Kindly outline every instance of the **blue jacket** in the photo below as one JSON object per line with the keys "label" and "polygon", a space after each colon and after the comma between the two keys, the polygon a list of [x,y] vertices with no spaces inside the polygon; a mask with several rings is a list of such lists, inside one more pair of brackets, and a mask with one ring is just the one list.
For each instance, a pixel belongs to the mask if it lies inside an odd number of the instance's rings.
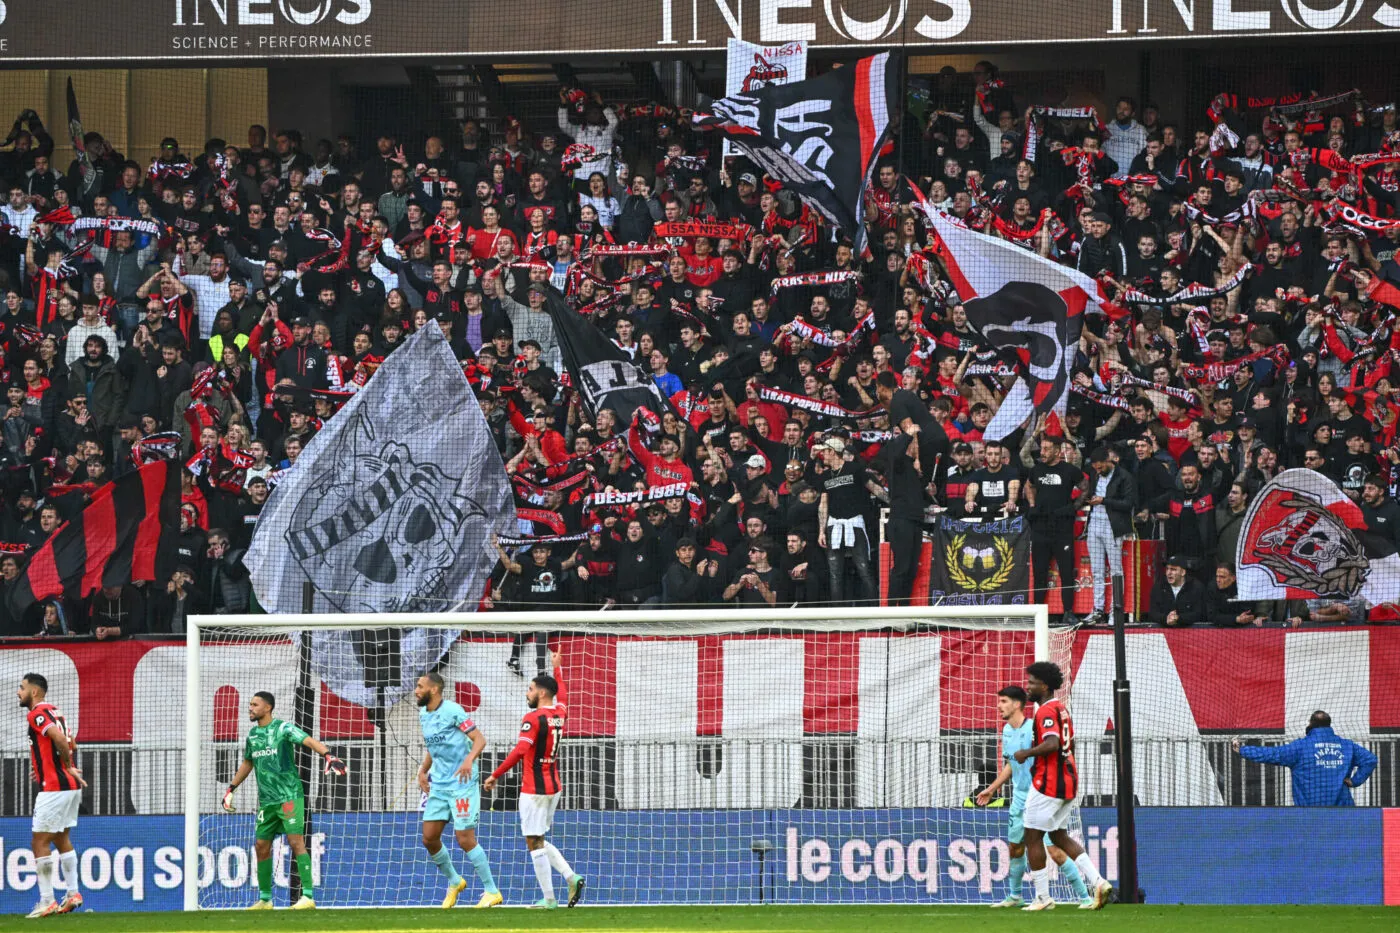
{"label": "blue jacket", "polygon": [[1244,746],[1240,748],[1240,755],[1248,760],[1284,766],[1292,769],[1292,791],[1294,806],[1354,806],[1351,790],[1343,782],[1350,777],[1353,788],[1364,783],[1376,767],[1377,756],[1365,748],[1347,739],[1338,737],[1331,727],[1318,727],[1311,730],[1307,735],[1283,746],[1267,747]]}

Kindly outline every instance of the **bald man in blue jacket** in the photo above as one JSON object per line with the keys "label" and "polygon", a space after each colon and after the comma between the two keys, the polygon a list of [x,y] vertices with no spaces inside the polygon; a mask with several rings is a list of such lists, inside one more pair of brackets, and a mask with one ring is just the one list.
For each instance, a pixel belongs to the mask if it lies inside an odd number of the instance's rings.
{"label": "bald man in blue jacket", "polygon": [[1232,746],[1244,759],[1287,767],[1292,770],[1292,791],[1294,806],[1355,806],[1351,791],[1365,782],[1377,766],[1377,756],[1359,744],[1339,736],[1332,730],[1330,714],[1319,710],[1311,715],[1305,736],[1283,746],[1273,747],[1242,746],[1239,739],[1232,740]]}

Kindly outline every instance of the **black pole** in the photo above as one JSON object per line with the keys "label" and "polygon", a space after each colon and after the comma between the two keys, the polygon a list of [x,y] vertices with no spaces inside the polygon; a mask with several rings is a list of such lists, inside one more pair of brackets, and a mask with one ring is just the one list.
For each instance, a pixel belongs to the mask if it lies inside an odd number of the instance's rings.
{"label": "black pole", "polygon": [[[300,634],[298,641],[298,673],[293,706],[293,724],[308,734],[314,734],[314,687],[311,658],[311,633],[307,631]],[[304,788],[308,792],[312,785],[313,776],[311,752],[304,745],[297,748],[298,773]],[[294,904],[302,895],[302,882],[295,856],[291,854],[289,842],[289,889],[290,901]],[[311,581],[304,581],[302,588],[302,612],[309,614],[314,611],[314,586]],[[304,822],[304,835],[309,851],[312,832],[312,808],[307,806]]]}
{"label": "black pole", "polygon": [[1114,741],[1117,766],[1117,811],[1118,899],[1121,903],[1138,903],[1138,892],[1131,724],[1131,691],[1127,673],[1124,623],[1126,615],[1125,607],[1119,606],[1114,614],[1115,679],[1114,684]]}

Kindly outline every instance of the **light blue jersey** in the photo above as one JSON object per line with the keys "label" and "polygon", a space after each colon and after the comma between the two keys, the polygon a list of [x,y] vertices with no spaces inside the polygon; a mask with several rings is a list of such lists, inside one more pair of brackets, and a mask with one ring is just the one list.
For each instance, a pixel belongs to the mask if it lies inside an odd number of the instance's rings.
{"label": "light blue jersey", "polygon": [[1017,763],[1014,758],[1015,752],[1033,747],[1034,743],[1034,724],[1028,716],[1019,728],[1014,728],[1008,723],[1004,724],[1002,732],[1002,754],[1005,763],[1011,767],[1013,792],[1012,803],[1012,811],[1019,812],[1024,809],[1028,792],[1032,785],[1032,772],[1034,759],[1028,758],[1023,763]]}
{"label": "light blue jersey", "polygon": [[[430,711],[425,707],[420,708],[420,723],[426,747],[433,760],[429,774],[430,783],[434,791],[455,791],[459,786],[459,780],[454,775],[468,756],[471,746],[471,735],[477,727],[463,708],[455,702],[443,700],[436,710]],[[474,762],[469,785],[476,785],[478,764]]]}

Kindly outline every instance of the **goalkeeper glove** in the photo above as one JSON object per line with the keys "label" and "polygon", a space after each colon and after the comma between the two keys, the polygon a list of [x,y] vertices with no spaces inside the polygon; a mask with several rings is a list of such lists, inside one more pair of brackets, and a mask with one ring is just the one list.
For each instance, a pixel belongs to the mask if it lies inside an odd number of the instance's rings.
{"label": "goalkeeper glove", "polygon": [[235,790],[235,786],[229,785],[222,798],[222,806],[225,811],[229,813],[237,812],[233,801]]}
{"label": "goalkeeper glove", "polygon": [[343,761],[330,753],[325,756],[325,763],[324,772],[327,776],[332,774],[343,777],[348,773],[347,767]]}

